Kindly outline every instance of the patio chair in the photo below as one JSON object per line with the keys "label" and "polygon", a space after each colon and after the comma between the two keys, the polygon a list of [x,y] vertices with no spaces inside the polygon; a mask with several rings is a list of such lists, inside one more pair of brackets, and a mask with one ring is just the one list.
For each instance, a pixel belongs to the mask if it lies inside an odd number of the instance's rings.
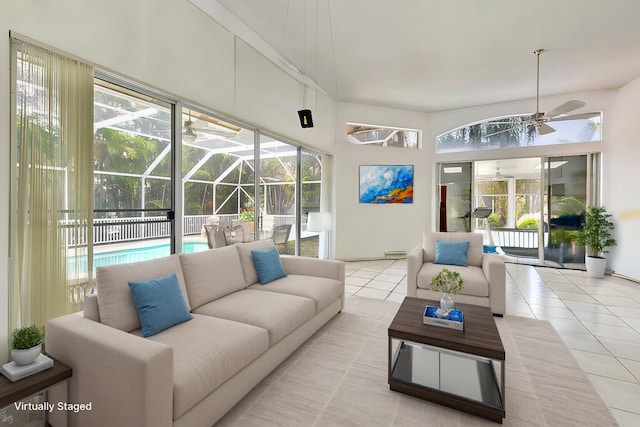
{"label": "patio chair", "polygon": [[204,227],[206,232],[207,238],[207,242],[210,249],[213,249],[223,247],[227,245],[227,242],[224,229],[228,227],[218,224],[205,224]]}
{"label": "patio chair", "polygon": [[275,244],[284,244],[286,245],[289,239],[290,234],[292,225],[290,224],[286,224],[282,225],[274,226],[272,238]]}

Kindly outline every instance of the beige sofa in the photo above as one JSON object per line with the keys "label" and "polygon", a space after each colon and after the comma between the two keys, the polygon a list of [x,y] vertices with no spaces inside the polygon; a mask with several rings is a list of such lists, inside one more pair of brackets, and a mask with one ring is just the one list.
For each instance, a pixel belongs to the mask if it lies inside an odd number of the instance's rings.
{"label": "beige sofa", "polygon": [[[273,247],[271,239],[189,254],[174,255],[149,261],[98,268],[96,273],[97,295],[87,297],[84,314],[78,313],[49,320],[46,327],[46,351],[73,368],[69,400],[73,403],[91,403],[91,411],[71,413],[71,426],[135,426],[139,427],[180,426],[211,426],[298,347],[344,307],[344,262],[291,256],[280,256],[287,276],[264,285],[260,285],[250,250]],[[127,282],[147,280],[167,275],[176,272],[183,296],[193,318],[147,338],[142,337],[139,320]]]}
{"label": "beige sofa", "polygon": [[[432,277],[444,268],[460,273],[464,281],[464,289],[453,297],[455,302],[466,303],[485,306],[489,307],[494,315],[505,315],[506,281],[506,274],[503,258],[496,254],[483,254],[483,235],[478,233],[452,232],[424,232],[423,237],[423,245],[415,248],[407,255],[407,296],[416,297],[439,301],[443,293],[430,290],[430,282]],[[467,253],[467,266],[439,264],[434,264],[437,240],[446,241],[470,241]]]}

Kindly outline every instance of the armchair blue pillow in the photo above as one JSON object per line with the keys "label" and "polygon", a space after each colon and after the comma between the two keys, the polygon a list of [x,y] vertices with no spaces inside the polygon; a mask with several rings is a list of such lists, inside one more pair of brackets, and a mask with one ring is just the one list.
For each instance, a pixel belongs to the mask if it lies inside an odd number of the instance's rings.
{"label": "armchair blue pillow", "polygon": [[252,250],[251,253],[254,265],[256,269],[260,283],[263,285],[280,278],[288,276],[287,275],[280,259],[280,255],[275,247],[272,247],[266,250]]}
{"label": "armchair blue pillow", "polygon": [[175,273],[170,275],[155,279],[144,281],[132,281],[128,282],[134,303],[139,316],[143,334],[144,337],[149,337],[171,327],[192,319],[192,315],[189,311],[182,294],[176,274]]}
{"label": "armchair blue pillow", "polygon": [[469,241],[446,241],[436,240],[436,251],[434,264],[441,264],[462,266],[467,267],[467,254],[470,243]]}

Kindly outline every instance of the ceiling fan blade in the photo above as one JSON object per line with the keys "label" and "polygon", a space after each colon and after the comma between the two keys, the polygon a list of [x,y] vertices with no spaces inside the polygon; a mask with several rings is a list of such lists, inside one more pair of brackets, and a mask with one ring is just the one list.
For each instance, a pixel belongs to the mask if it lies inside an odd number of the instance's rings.
{"label": "ceiling fan blade", "polygon": [[539,134],[541,135],[545,135],[550,133],[555,132],[555,129],[545,123],[540,123],[540,124],[536,126]]}
{"label": "ceiling fan blade", "polygon": [[544,116],[544,118],[552,118],[556,116],[570,112],[583,107],[586,105],[583,101],[575,100],[567,101],[554,109],[548,112]]}
{"label": "ceiling fan blade", "polygon": [[498,134],[511,131],[517,129],[517,126],[513,126],[513,127],[494,132],[489,134],[483,135],[484,138],[490,137]]}
{"label": "ceiling fan blade", "polygon": [[599,117],[601,113],[599,112],[593,112],[589,113],[585,113],[575,114],[559,117],[557,117],[549,119],[550,122],[561,121],[572,120],[591,119],[589,118]]}

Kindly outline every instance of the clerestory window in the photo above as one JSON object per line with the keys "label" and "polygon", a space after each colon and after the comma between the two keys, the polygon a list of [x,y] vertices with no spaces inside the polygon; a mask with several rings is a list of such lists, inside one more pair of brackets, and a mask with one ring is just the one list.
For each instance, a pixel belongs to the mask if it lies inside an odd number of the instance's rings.
{"label": "clerestory window", "polygon": [[419,149],[420,131],[411,129],[406,129],[382,126],[347,123],[346,130],[347,141],[352,144],[361,145],[385,147],[393,147],[415,149]]}
{"label": "clerestory window", "polygon": [[[548,121],[536,120],[530,115],[505,116],[486,120],[462,126],[436,137],[436,152],[440,153],[492,149],[588,142],[601,140],[602,112],[579,114],[574,120],[569,116],[560,116]],[[544,131],[539,130],[544,126]]]}

